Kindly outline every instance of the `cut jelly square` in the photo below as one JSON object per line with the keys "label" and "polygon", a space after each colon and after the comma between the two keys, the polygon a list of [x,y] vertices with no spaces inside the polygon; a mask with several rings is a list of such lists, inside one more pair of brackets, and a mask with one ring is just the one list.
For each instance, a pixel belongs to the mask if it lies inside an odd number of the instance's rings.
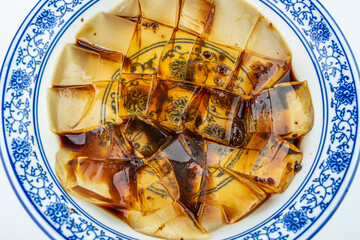
{"label": "cut jelly square", "polygon": [[[182,201],[187,207],[193,211],[196,210],[204,173],[205,163],[204,143],[201,137],[187,130],[186,130],[163,149],[162,153],[170,162],[174,170],[174,171],[180,191],[180,197]],[[202,144],[198,143],[202,142]]]}
{"label": "cut jelly square", "polygon": [[176,27],[178,21],[181,4],[180,5],[181,0],[155,0],[157,1],[151,0],[139,0],[142,14],[142,17],[173,27]]}
{"label": "cut jelly square", "polygon": [[204,137],[217,142],[229,145],[231,140],[233,121],[242,102],[241,97],[227,92],[211,88],[203,88],[192,102],[188,108],[186,113],[183,118],[185,122],[184,126],[200,134]]}
{"label": "cut jelly square", "polygon": [[149,98],[152,90],[154,86],[154,75],[130,74],[121,74],[121,89],[119,101],[119,115],[122,117],[128,117],[131,115],[145,116],[148,106]]}
{"label": "cut jelly square", "polygon": [[251,212],[265,200],[267,196],[265,192],[260,188],[253,184],[249,181],[243,178],[234,175],[226,171],[221,168],[209,168],[210,173],[210,177],[212,177],[216,188],[212,191],[202,192],[202,194],[218,194],[217,198],[220,200],[222,208],[225,214],[225,218],[227,223],[233,223],[239,220]]}
{"label": "cut jelly square", "polygon": [[249,132],[263,132],[276,134],[288,139],[294,139],[304,135],[313,127],[313,118],[314,114],[309,90],[306,81],[304,82],[294,82],[277,84],[272,88],[262,91],[251,100],[247,115],[247,127]]}
{"label": "cut jelly square", "polygon": [[227,220],[225,216],[225,213],[218,193],[217,186],[214,181],[213,173],[212,173],[207,169],[205,169],[205,172],[199,199],[198,210],[196,214],[197,220],[201,226],[209,232],[210,231],[215,230],[222,226],[226,224]]}
{"label": "cut jelly square", "polygon": [[88,44],[89,48],[97,48],[101,50],[105,50],[120,53],[125,55],[128,51],[130,43],[135,31],[136,23],[121,17],[116,16],[109,14],[103,13],[99,13],[88,22],[84,26],[78,33],[77,38],[80,41],[84,44]]}
{"label": "cut jelly square", "polygon": [[153,74],[157,72],[160,59],[162,53],[166,45],[170,39],[173,32],[173,28],[169,27],[153,21],[143,18],[138,25],[135,33],[131,41],[129,49],[122,68],[122,72],[125,73]]}
{"label": "cut jelly square", "polygon": [[88,84],[94,81],[96,77],[99,67],[100,60],[100,56],[98,53],[88,50],[79,47],[71,44],[67,44],[64,48],[60,56],[60,61],[55,71],[52,83],[54,85],[62,86],[69,85],[77,85]]}
{"label": "cut jelly square", "polygon": [[173,203],[174,201],[169,193],[162,183],[159,178],[154,171],[148,166],[146,166],[137,172],[137,183],[139,198],[141,209],[143,215],[147,215],[167,206]]}
{"label": "cut jelly square", "polygon": [[303,82],[299,82],[281,83],[274,86],[274,88],[269,89],[269,93],[271,101],[272,111],[272,121],[273,125],[272,132],[287,139],[295,139],[308,133],[312,128],[314,120],[314,112],[310,93],[307,82]]}
{"label": "cut jelly square", "polygon": [[137,231],[142,233],[147,234],[151,233],[151,235],[157,237],[167,239],[176,239],[180,236],[184,239],[209,239],[209,236],[205,232],[199,225],[190,212],[179,203],[175,202],[163,208],[155,212],[155,213],[144,216],[140,212],[132,211],[129,213],[128,220],[130,226]]}
{"label": "cut jelly square", "polygon": [[180,15],[179,24],[180,29],[188,31],[194,34],[201,35],[204,31],[205,25],[208,19],[212,12],[213,8],[213,4],[214,0],[184,0],[183,3],[182,10]]}
{"label": "cut jelly square", "polygon": [[204,35],[206,39],[210,40],[210,41],[241,49],[245,49],[246,44],[259,18],[259,12],[252,6],[244,0],[216,0],[214,4],[214,12],[212,17],[211,15],[211,21],[207,22],[206,30]]}
{"label": "cut jelly square", "polygon": [[147,115],[148,118],[158,122],[162,125],[172,130],[176,131],[180,131],[182,128],[181,121],[181,117],[189,103],[199,91],[200,87],[190,84],[177,82],[173,81],[169,81],[159,80],[156,85],[152,94]]}
{"label": "cut jelly square", "polygon": [[141,14],[139,0],[124,0],[117,6],[112,10],[109,12],[112,14],[130,19],[131,19],[135,20],[139,18]]}
{"label": "cut jelly square", "polygon": [[233,76],[233,72],[238,64],[241,53],[238,49],[234,49],[220,44],[214,43],[198,38],[192,50],[189,60],[186,74],[185,81],[190,82],[197,84],[220,89],[224,89]]}
{"label": "cut jelly square", "polygon": [[103,126],[86,133],[86,143],[82,152],[84,154],[88,157],[92,159],[105,159],[121,161],[129,161],[134,154],[131,147],[127,141],[124,137],[119,125],[115,125],[110,123],[108,123]]}
{"label": "cut jelly square", "polygon": [[207,41],[200,38],[197,38],[194,46],[191,52],[190,59],[196,61],[216,62],[220,65],[224,65],[232,71],[234,71],[241,53],[238,49],[236,49],[223,45]]}
{"label": "cut jelly square", "polygon": [[178,200],[180,197],[180,191],[178,183],[176,179],[175,173],[171,163],[170,162],[163,154],[160,154],[156,156],[147,161],[147,165],[154,171],[159,178],[160,181],[172,198],[174,200]]}
{"label": "cut jelly square", "polygon": [[65,132],[74,132],[87,131],[95,128],[107,122],[117,123],[119,124],[123,122],[118,116],[117,98],[118,92],[118,83],[111,81],[112,82],[106,81],[102,82],[96,82],[91,85],[64,87],[53,88],[49,89],[48,99],[54,104],[49,106],[50,120],[51,131],[58,133]]}
{"label": "cut jelly square", "polygon": [[257,133],[252,136],[248,144],[242,149],[236,149],[224,167],[245,176],[253,182],[260,185],[269,193],[276,193],[283,192],[290,183],[294,177],[296,172],[301,169],[302,154],[300,150],[290,143],[283,139],[274,135],[269,135]]}
{"label": "cut jelly square", "polygon": [[129,161],[132,155],[134,155],[132,148],[124,137],[119,125],[114,124],[110,123],[106,123],[106,124],[90,131],[85,133],[62,133],[60,136],[60,140],[63,148],[85,155],[91,159],[98,160],[105,160],[105,159],[121,161]]}
{"label": "cut jelly square", "polygon": [[[283,39],[271,23],[262,16],[261,16],[254,29],[246,45],[246,50],[260,54],[269,58],[275,59],[283,61],[287,61],[291,57],[291,53]],[[266,41],[263,40],[266,39]]]}
{"label": "cut jelly square", "polygon": [[99,54],[101,55],[99,68],[95,81],[114,80],[120,80],[119,75],[120,77],[121,67],[123,63],[123,57],[121,54],[121,58],[115,57],[117,58],[106,58],[109,57],[103,54]]}
{"label": "cut jelly square", "polygon": [[226,87],[226,89],[240,95],[255,95],[264,89],[271,87],[282,79],[286,73],[288,73],[290,69],[290,59],[285,60],[287,61],[273,59],[271,58],[256,54],[251,52],[245,51],[242,57],[240,64],[235,72],[234,76]]}
{"label": "cut jelly square", "polygon": [[199,85],[216,88],[220,89],[224,89],[227,83],[232,77],[233,73],[229,68],[221,64],[214,62],[209,62],[197,61],[189,60],[188,63],[185,80],[186,82],[193,83]]}
{"label": "cut jelly square", "polygon": [[57,172],[60,172],[60,180],[64,188],[76,196],[99,205],[111,204],[115,206],[124,207],[134,209],[140,209],[137,195],[136,180],[136,175],[137,167],[128,163],[122,162],[115,162],[107,160],[93,160],[86,157],[71,158],[74,156],[71,153],[64,150],[60,150],[57,155],[57,162],[66,164],[56,164]]}
{"label": "cut jelly square", "polygon": [[124,134],[126,138],[135,149],[147,158],[149,158],[158,151],[165,144],[171,139],[172,135],[168,131],[157,125],[147,120],[140,118],[136,116],[131,116],[126,125],[124,130]]}
{"label": "cut jelly square", "polygon": [[228,160],[232,154],[235,150],[235,148],[216,143],[215,142],[207,141],[206,144],[206,165],[212,167],[219,167],[224,165]]}
{"label": "cut jelly square", "polygon": [[169,79],[177,81],[183,81],[185,77],[188,58],[193,47],[195,40],[196,40],[196,36],[178,29],[174,32],[172,37],[165,47],[160,59],[159,66],[158,77],[162,79]]}
{"label": "cut jelly square", "polygon": [[93,51],[71,44],[67,44],[64,48],[60,56],[60,60],[54,74],[52,84],[56,86],[67,86],[82,85],[91,84],[92,82],[108,80],[115,80],[116,75],[120,72],[120,68],[122,64],[122,55],[112,58],[108,58],[112,56],[103,54]]}

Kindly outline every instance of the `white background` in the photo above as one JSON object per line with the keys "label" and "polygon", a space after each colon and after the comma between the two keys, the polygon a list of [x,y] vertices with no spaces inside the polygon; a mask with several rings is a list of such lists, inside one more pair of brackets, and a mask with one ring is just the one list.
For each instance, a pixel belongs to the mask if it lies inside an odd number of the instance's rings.
{"label": "white background", "polygon": [[[35,239],[39,240],[48,238],[32,220],[23,208],[14,193],[5,174],[5,171],[0,163],[0,239]],[[343,202],[333,216],[314,238],[315,239],[360,239],[359,219],[360,211],[360,172],[359,170]],[[322,0],[320,1],[334,18],[342,30],[348,41],[353,51],[358,63],[360,63],[360,16],[359,12],[360,6],[360,1],[356,0]],[[22,22],[33,7],[38,2],[35,0],[16,0],[6,1],[2,0],[0,10],[0,63],[2,64],[4,58],[11,41]]]}

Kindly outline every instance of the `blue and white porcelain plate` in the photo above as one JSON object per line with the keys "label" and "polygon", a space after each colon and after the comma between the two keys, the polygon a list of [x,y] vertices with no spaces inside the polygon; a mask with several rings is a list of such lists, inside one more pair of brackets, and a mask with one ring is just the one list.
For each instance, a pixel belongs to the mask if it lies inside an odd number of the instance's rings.
{"label": "blue and white porcelain plate", "polygon": [[[303,169],[296,177],[285,193],[274,196],[252,214],[238,223],[227,226],[211,234],[214,239],[281,239],[308,238],[314,235],[327,221],[339,205],[351,182],[359,162],[358,120],[359,94],[359,72],[353,55],[343,35],[332,18],[318,1],[304,0],[249,0],[266,18],[270,19],[284,37],[292,51],[294,72],[298,79],[307,80],[312,95],[315,113],[314,129],[303,139],[301,149],[304,154]],[[22,204],[37,223],[53,239],[153,239],[134,231],[127,225],[106,212],[92,205],[68,195],[62,188],[54,172],[55,156],[58,146],[56,136],[49,131],[45,96],[50,85],[54,67],[61,50],[66,43],[75,42],[75,35],[82,26],[81,18],[86,20],[100,11],[108,11],[117,5],[122,0],[43,0],[38,3],[28,16],[20,28],[11,45],[1,71],[0,90],[1,94],[0,129],[0,140],[1,158],[8,176]]]}

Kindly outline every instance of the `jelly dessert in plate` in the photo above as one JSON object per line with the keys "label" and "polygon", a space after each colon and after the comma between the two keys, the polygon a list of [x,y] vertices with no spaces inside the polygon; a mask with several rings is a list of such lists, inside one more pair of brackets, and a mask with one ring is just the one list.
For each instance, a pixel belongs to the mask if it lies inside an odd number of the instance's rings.
{"label": "jelly dessert in plate", "polygon": [[[314,114],[311,97],[307,82],[297,80],[292,70],[291,53],[285,41],[271,23],[246,1],[202,0],[169,1],[127,0],[108,13],[100,12],[86,22],[77,35],[76,42],[65,46],[56,67],[48,98],[50,129],[60,138],[60,149],[56,155],[56,172],[61,184],[68,193],[107,210],[130,225],[135,230],[150,236],[173,239],[207,239],[209,233],[222,227],[239,221],[259,207],[266,200],[275,194],[284,192],[295,176],[301,169],[303,154],[299,149],[302,138],[313,128]],[[159,14],[164,6],[170,7],[166,15]]]}
{"label": "jelly dessert in plate", "polygon": [[[9,177],[24,204],[40,225],[54,238],[114,239],[186,238],[240,239],[249,238],[310,237],[330,217],[348,186],[357,163],[358,147],[354,141],[357,135],[356,65],[341,34],[324,9],[316,2],[292,2],[246,1],[168,1],[165,6],[162,1],[87,1],[43,1],[34,9],[16,37],[2,71],[3,140],[1,151]],[[343,92],[350,93],[350,98],[341,98]],[[242,15],[233,19],[235,13]]]}

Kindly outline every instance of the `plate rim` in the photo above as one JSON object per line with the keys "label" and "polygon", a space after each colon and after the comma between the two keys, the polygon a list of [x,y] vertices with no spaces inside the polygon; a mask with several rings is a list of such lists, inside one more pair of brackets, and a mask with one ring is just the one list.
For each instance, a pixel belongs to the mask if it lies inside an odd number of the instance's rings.
{"label": "plate rim", "polygon": [[[42,0],[37,3],[24,20],[13,38],[6,54],[4,60],[0,73],[0,82],[2,85],[4,80],[3,77],[4,71],[6,67],[6,63],[10,63],[12,56],[8,55],[12,52],[14,53],[17,40],[21,40],[20,39],[19,33],[23,32],[27,27],[28,24],[31,20],[41,8],[47,1],[48,0]],[[326,19],[329,23],[330,26],[335,26],[334,30],[342,46],[346,46],[344,48],[345,52],[351,54],[348,58],[353,64],[355,68],[350,71],[354,76],[354,81],[358,80],[356,76],[360,76],[359,69],[356,60],[348,42],[346,38],[336,22],[323,5],[319,1],[315,1],[320,5],[321,9],[318,10],[322,13],[326,13]],[[6,174],[13,189],[15,193],[22,205],[30,216],[39,227],[51,238],[53,238],[42,225],[33,215],[28,206],[29,205],[34,208],[36,207],[27,199],[28,203],[26,205],[17,190],[18,187],[23,188],[20,186],[15,186],[9,173],[5,163],[5,158],[0,148],[0,154],[1,158]],[[347,192],[350,187],[356,173],[360,160],[360,156],[358,155],[353,171],[343,192],[340,193],[340,200],[337,201],[331,212],[326,219],[322,222],[321,226],[317,227],[310,237],[314,236],[327,222],[330,219],[341,203]],[[344,174],[344,182],[346,177],[348,177],[348,174]],[[354,144],[354,150],[356,150],[356,144]],[[3,112],[1,111],[0,115],[2,116]],[[359,94],[357,91],[357,98]],[[353,154],[359,154],[354,152],[353,152]],[[20,185],[17,181],[16,183]],[[0,101],[3,103],[3,100]],[[41,217],[43,216],[39,214]],[[319,220],[315,221],[318,222]]]}

